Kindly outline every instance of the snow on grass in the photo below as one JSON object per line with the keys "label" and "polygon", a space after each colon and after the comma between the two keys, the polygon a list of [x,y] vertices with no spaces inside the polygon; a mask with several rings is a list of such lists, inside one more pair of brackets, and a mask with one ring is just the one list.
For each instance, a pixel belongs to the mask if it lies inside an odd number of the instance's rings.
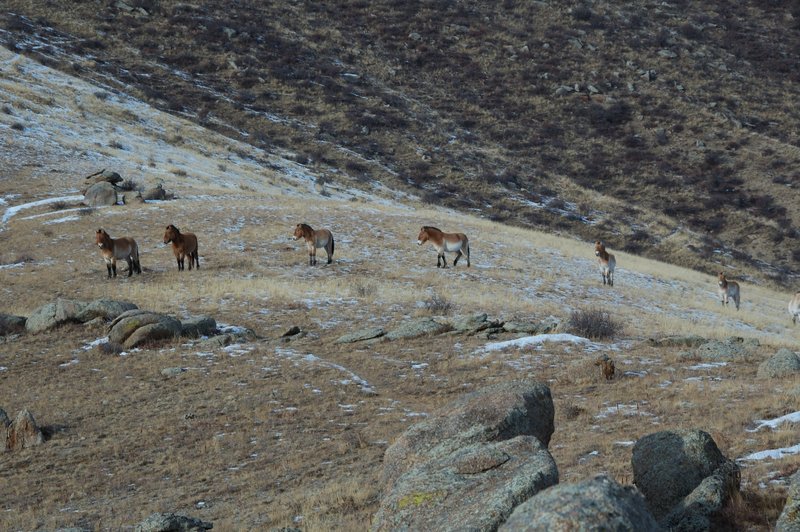
{"label": "snow on grass", "polygon": [[728,362],[720,361],[722,362],[717,362],[703,363],[687,367],[686,369],[693,370],[697,370],[710,369],[727,366]]}
{"label": "snow on grass", "polygon": [[495,351],[510,348],[520,348],[532,346],[540,346],[547,342],[569,343],[577,345],[583,345],[587,347],[587,350],[593,350],[602,349],[608,347],[593,342],[586,338],[566,333],[560,333],[558,334],[543,334],[524,337],[512,340],[490,343],[486,344],[483,348],[484,351]]}
{"label": "snow on grass", "polygon": [[72,196],[65,196],[49,198],[13,206],[6,209],[5,212],[0,220],[0,224],[6,224],[8,220],[22,210],[59,202],[65,202],[65,203],[83,200],[85,198],[81,195],[74,195]]}
{"label": "snow on grass", "polygon": [[776,460],[788,456],[800,454],[800,444],[798,444],[793,446],[756,452],[737,459],[740,461],[757,461],[769,459],[773,459]]}
{"label": "snow on grass", "polygon": [[613,415],[634,416],[638,416],[651,417],[655,418],[654,414],[648,412],[640,409],[640,406],[637,402],[632,404],[620,404],[609,406],[602,410],[597,415],[596,413],[595,418],[600,419],[606,418]]}
{"label": "snow on grass", "polygon": [[756,432],[766,427],[774,429],[785,423],[800,423],[800,410],[771,420],[758,420],[754,421],[759,424],[754,429],[747,429],[747,432]]}

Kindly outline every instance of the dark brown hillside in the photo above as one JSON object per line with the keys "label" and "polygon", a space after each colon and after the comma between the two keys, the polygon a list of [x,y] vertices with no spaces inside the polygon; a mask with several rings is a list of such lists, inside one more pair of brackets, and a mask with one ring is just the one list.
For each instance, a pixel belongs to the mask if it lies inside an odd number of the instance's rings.
{"label": "dark brown hillside", "polygon": [[800,227],[800,109],[796,104],[800,90],[800,9],[792,2],[518,2],[297,2],[291,3],[142,1],[72,2],[60,9],[49,2],[10,0],[3,16],[1,40],[8,47],[138,96],[157,106],[258,146],[295,153],[296,160],[327,172],[329,178],[368,188],[373,180],[414,193],[429,202],[482,213],[495,220],[573,233],[591,241],[601,235],[613,247],[709,271],[734,265],[742,275],[791,285],[798,271]]}

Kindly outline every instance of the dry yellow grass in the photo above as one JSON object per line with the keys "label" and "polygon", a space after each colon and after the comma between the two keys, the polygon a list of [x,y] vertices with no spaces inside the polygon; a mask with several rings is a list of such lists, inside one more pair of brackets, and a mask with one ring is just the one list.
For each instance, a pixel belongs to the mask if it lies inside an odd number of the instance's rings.
{"label": "dry yellow grass", "polygon": [[[378,503],[377,478],[384,448],[409,425],[467,391],[510,379],[536,379],[550,384],[556,407],[556,430],[550,445],[564,483],[580,480],[605,470],[622,482],[631,482],[630,441],[660,429],[697,427],[708,431],[730,458],[797,443],[791,426],[749,433],[752,422],[800,410],[796,379],[757,380],[757,364],[781,346],[795,346],[798,338],[784,307],[784,294],[742,282],[743,309],[721,308],[712,277],[612,250],[619,261],[615,288],[603,287],[589,242],[510,227],[440,209],[389,203],[376,196],[365,202],[316,196],[298,179],[256,176],[254,165],[223,172],[199,151],[226,152],[225,138],[208,138],[158,114],[161,136],[181,130],[181,146],[158,150],[155,141],[137,156],[159,160],[154,175],[181,192],[179,201],[98,209],[72,220],[48,224],[64,216],[45,205],[17,212],[0,229],[0,258],[5,264],[31,259],[0,270],[1,311],[25,315],[57,297],[125,299],[145,308],[179,315],[209,314],[223,323],[253,328],[262,338],[227,350],[206,348],[185,340],[118,356],[83,347],[106,333],[103,329],[73,326],[0,344],[0,406],[11,415],[27,407],[52,436],[43,447],[0,455],[0,469],[7,473],[0,487],[0,528],[25,530],[80,525],[109,531],[132,525],[155,511],[181,511],[213,522],[221,530],[301,525],[306,530],[366,529]],[[486,337],[448,335],[402,342],[338,345],[338,336],[368,326],[392,327],[413,316],[428,313],[424,303],[435,295],[451,303],[453,316],[487,312],[492,319],[537,321],[552,316],[564,322],[575,308],[602,308],[623,324],[623,334],[598,346],[615,360],[618,377],[607,383],[592,363],[597,353],[565,344],[485,352]],[[66,158],[56,147],[30,138],[14,138],[4,164],[7,179],[0,179],[0,216],[12,205],[72,194],[98,161]],[[800,457],[743,464],[744,493],[737,504],[753,529],[768,530],[780,509],[782,486],[773,483],[800,467]],[[759,339],[762,345],[748,360],[700,369],[677,348],[651,348],[647,338],[675,334],[699,334],[716,339],[733,335]],[[138,239],[144,274],[109,280],[93,239],[96,227]],[[420,224],[469,234],[473,266],[436,269],[434,249],[415,245]],[[305,245],[288,239],[298,221],[332,229],[337,242],[333,265],[308,268]],[[178,272],[170,249],[160,241],[168,222],[199,235],[201,270]],[[83,111],[97,117],[96,128],[123,127],[124,113],[115,112],[106,126],[99,116],[104,106]],[[145,164],[124,150],[99,166]],[[173,151],[215,173],[214,179],[196,175]],[[288,343],[278,336],[295,324],[309,334]],[[163,378],[161,368],[186,367],[179,377]],[[369,383],[378,395],[364,394],[352,374]],[[272,178],[295,184],[284,190],[265,182]],[[168,174],[172,168],[186,168],[186,175]]]}

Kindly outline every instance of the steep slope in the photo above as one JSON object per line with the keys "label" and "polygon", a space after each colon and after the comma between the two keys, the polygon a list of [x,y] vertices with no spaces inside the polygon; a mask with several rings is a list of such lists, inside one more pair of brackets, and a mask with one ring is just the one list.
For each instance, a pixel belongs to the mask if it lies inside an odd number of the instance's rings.
{"label": "steep slope", "polygon": [[791,284],[797,272],[798,183],[798,58],[800,13],[792,2],[721,4],[643,1],[609,4],[590,2],[402,2],[298,2],[289,4],[242,1],[223,6],[213,2],[141,1],[97,3],[79,1],[56,11],[37,2],[12,0],[4,17],[3,41],[9,48],[34,55],[59,68],[134,92],[154,105],[268,151],[289,149],[297,161],[314,168],[323,181],[338,181],[351,188],[377,182],[421,196],[426,202],[484,214],[495,221],[567,232],[591,241],[600,235],[615,247],[707,271],[734,267],[741,276]]}

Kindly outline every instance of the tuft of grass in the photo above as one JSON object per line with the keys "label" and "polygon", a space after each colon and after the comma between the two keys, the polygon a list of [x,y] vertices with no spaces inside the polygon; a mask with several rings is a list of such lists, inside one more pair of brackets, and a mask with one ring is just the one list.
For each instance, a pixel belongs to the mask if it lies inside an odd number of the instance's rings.
{"label": "tuft of grass", "polygon": [[587,338],[596,339],[606,339],[611,338],[619,334],[622,329],[622,325],[611,317],[610,313],[597,309],[579,309],[571,313],[568,323],[568,330],[573,333]]}
{"label": "tuft of grass", "polygon": [[434,294],[423,302],[425,310],[432,314],[441,315],[449,315],[453,309],[453,304],[445,297],[439,294]]}

